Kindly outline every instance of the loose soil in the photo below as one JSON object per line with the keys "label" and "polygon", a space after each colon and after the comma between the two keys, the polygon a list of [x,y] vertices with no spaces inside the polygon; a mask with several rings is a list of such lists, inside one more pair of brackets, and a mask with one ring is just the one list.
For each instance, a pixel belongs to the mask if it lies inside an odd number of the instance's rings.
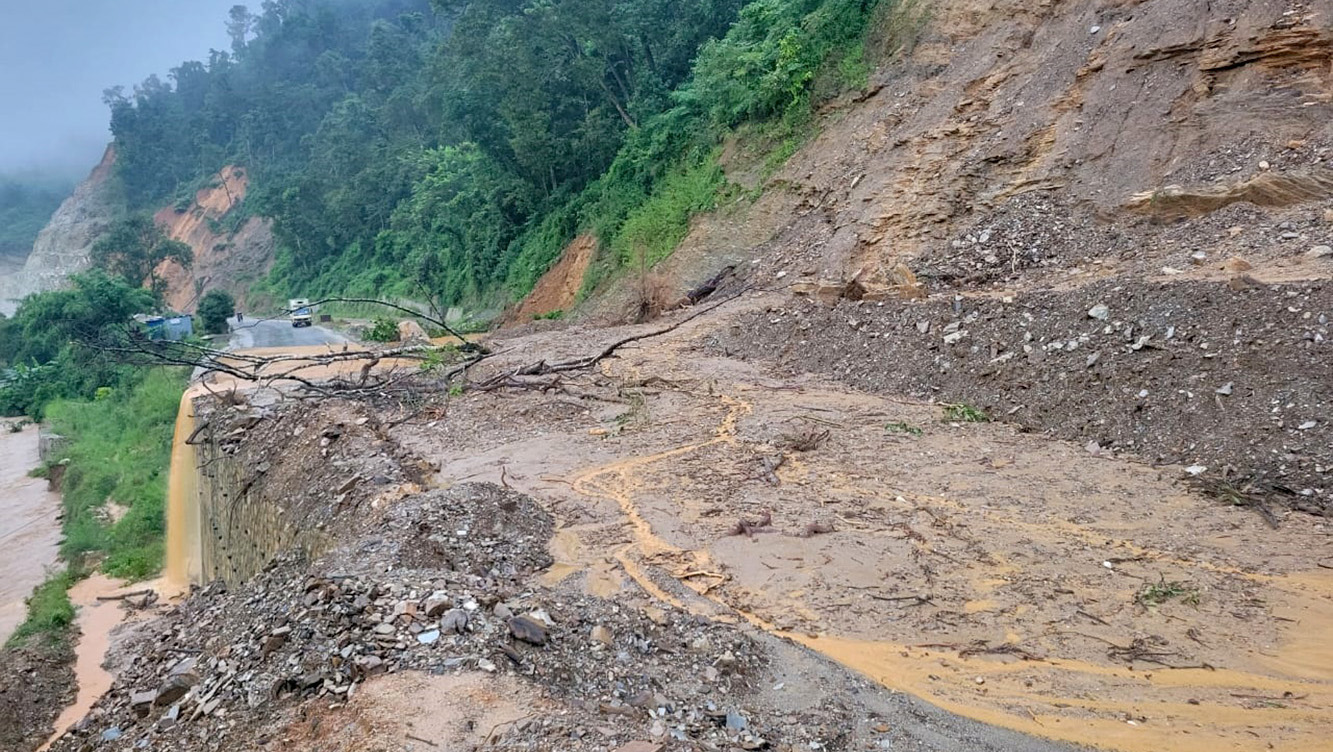
{"label": "loose soil", "polygon": [[0,653],[0,750],[34,750],[53,732],[53,722],[60,710],[74,700],[76,689],[73,646],[68,639],[31,639],[21,645],[11,645]]}
{"label": "loose soil", "polygon": [[[752,625],[803,644],[890,686],[967,716],[1045,736],[1122,750],[1248,748],[1256,733],[1283,749],[1318,749],[1333,730],[1322,710],[1332,700],[1333,658],[1315,636],[1333,620],[1333,578],[1318,565],[1333,553],[1323,521],[1276,507],[1281,526],[1275,531],[1256,513],[1189,492],[1180,466],[1156,468],[1110,451],[1095,457],[1081,444],[1058,442],[1009,425],[950,423],[933,400],[898,400],[850,390],[810,375],[787,375],[718,355],[713,323],[630,352],[594,378],[565,385],[562,395],[477,395],[451,402],[448,433],[426,430],[408,442],[442,463],[442,478],[499,480],[550,500],[559,517],[554,574],[585,582],[590,593],[617,590],[719,620]],[[593,349],[590,331],[504,342],[533,361]],[[742,312],[731,322],[763,348],[759,319],[776,313]],[[735,534],[744,520],[753,534]],[[791,447],[819,443],[804,453]]]}
{"label": "loose soil", "polygon": [[514,324],[521,324],[540,316],[544,316],[555,312],[570,313],[578,301],[578,294],[582,286],[585,275],[596,253],[598,242],[594,235],[588,234],[578,237],[566,247],[557,263],[542,276],[535,287],[507,319]]}

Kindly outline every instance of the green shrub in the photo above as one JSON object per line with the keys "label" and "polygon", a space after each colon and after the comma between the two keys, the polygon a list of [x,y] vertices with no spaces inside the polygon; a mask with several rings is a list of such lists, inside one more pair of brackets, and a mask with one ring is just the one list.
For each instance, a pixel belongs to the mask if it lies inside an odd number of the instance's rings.
{"label": "green shrub", "polygon": [[214,289],[207,292],[200,301],[197,311],[206,334],[222,334],[228,331],[227,320],[235,315],[235,300],[231,294],[223,290]]}
{"label": "green shrub", "polygon": [[694,214],[714,208],[717,194],[724,183],[724,175],[714,155],[696,165],[684,167],[669,173],[647,200],[630,213],[611,242],[611,247],[621,265],[635,267],[641,264],[650,267],[668,256],[688,233],[690,219]]}
{"label": "green shrub", "polygon": [[989,416],[981,409],[965,403],[944,405],[944,420],[950,422],[984,423],[990,420]]}
{"label": "green shrub", "polygon": [[396,322],[391,319],[382,317],[376,319],[370,329],[366,332],[365,337],[367,340],[377,342],[395,342],[399,340],[399,330]]}

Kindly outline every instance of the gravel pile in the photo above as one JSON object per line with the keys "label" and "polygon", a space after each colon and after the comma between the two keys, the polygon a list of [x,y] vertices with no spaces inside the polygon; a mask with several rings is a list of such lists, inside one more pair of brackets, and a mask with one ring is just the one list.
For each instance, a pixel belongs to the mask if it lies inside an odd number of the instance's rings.
{"label": "gravel pile", "polygon": [[1241,278],[1233,286],[1202,282],[1163,284],[1124,280],[1097,283],[1069,291],[1042,291],[1011,298],[970,298],[922,304],[841,302],[834,308],[803,300],[747,318],[711,338],[714,346],[730,354],[773,360],[785,371],[826,373],[862,389],[974,406],[988,416],[1103,450],[1129,453],[1155,463],[1187,465],[1195,474],[1225,477],[1239,486],[1251,481],[1287,507],[1324,515],[1333,509],[1333,288],[1324,282],[1264,286]]}

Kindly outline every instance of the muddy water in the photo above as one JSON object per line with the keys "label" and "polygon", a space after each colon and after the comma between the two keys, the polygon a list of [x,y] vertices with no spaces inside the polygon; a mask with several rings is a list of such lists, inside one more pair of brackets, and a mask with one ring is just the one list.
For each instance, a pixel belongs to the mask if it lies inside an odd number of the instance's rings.
{"label": "muddy water", "polygon": [[28,472],[40,464],[38,453],[38,427],[30,426],[18,433],[12,433],[0,425],[0,552],[0,631],[0,645],[5,642],[26,616],[25,600],[36,586],[45,580],[49,569],[56,566],[60,532],[58,517],[61,508],[59,495],[47,491],[47,481],[28,477]]}
{"label": "muddy water", "polygon": [[[754,453],[737,435],[737,421],[753,407],[737,397],[722,399],[725,415],[710,438],[596,467],[573,477],[573,488],[586,497],[615,501],[634,540],[614,553],[624,572],[653,597],[711,618],[732,616],[797,641],[893,689],[911,693],[959,715],[1049,738],[1132,752],[1274,749],[1300,752],[1331,749],[1333,713],[1333,572],[1273,572],[1268,565],[1309,566],[1320,545],[1277,540],[1246,517],[1225,523],[1190,518],[1210,512],[1151,478],[1157,472],[1109,463],[1069,471],[1072,481],[987,438],[982,486],[977,486],[953,438],[916,443],[928,463],[951,468],[935,494],[917,492],[909,502],[880,477],[856,477],[868,467],[864,458],[852,459],[852,467],[818,468],[821,457],[795,459],[781,470],[784,487],[800,487],[807,514],[844,497],[908,522],[857,533],[854,548],[773,536],[731,537],[703,546],[695,531],[707,520],[695,517],[710,483],[694,476],[753,474]],[[925,610],[964,624],[915,627],[887,606],[872,609],[876,617],[856,619],[860,589],[885,588],[884,574],[908,570],[929,561],[932,596],[944,601]],[[1204,586],[1204,605],[1218,615],[1144,612],[1127,625],[1116,603],[1133,603],[1136,591],[1164,574]],[[1107,648],[1168,634],[1172,651],[1193,646],[1215,664],[1174,653],[1162,661],[1106,662]],[[1100,494],[1121,484],[1152,502],[1147,514],[1108,511]],[[1067,592],[1118,623],[1074,624],[1052,595]],[[971,640],[1001,637],[1002,647],[1036,646],[1038,657],[964,652]],[[563,539],[553,546],[565,577],[587,554]],[[929,540],[908,524],[922,510],[930,515]],[[994,494],[1003,491],[1018,501],[1013,512]],[[760,503],[750,485],[741,495],[752,505]],[[859,571],[873,574],[861,585],[849,584]],[[690,590],[664,587],[663,574]],[[794,619],[807,625],[796,630],[779,623]]]}
{"label": "muddy water", "polygon": [[165,578],[175,588],[185,588],[201,574],[199,512],[197,502],[198,467],[195,446],[186,443],[195,427],[192,400],[200,395],[198,387],[189,389],[182,398],[176,422],[168,482]]}
{"label": "muddy water", "polygon": [[75,702],[63,710],[54,725],[55,733],[38,751],[43,752],[66,731],[85,716],[97,700],[111,688],[113,676],[102,666],[111,643],[111,632],[125,619],[125,612],[118,601],[102,601],[97,598],[115,595],[124,591],[124,583],[109,578],[99,573],[79,582],[70,589],[69,596],[77,611],[77,624],[80,634],[76,649],[75,673],[78,690]]}

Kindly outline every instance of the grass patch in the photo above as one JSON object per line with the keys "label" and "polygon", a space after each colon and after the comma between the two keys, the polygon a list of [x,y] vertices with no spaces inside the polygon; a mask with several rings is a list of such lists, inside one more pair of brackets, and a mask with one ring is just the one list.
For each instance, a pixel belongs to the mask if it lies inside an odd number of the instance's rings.
{"label": "grass patch", "polygon": [[696,165],[679,167],[668,174],[645,202],[630,212],[621,228],[612,239],[610,246],[622,266],[630,268],[651,267],[668,256],[688,233],[690,220],[694,214],[714,209],[719,191],[726,182],[715,153]]}
{"label": "grass patch", "polygon": [[991,418],[981,409],[965,403],[949,404],[944,406],[944,422],[980,423],[989,422]]}
{"label": "grass patch", "polygon": [[921,428],[914,426],[902,421],[887,423],[885,428],[888,433],[895,433],[908,434],[914,436],[920,436],[924,433]]}
{"label": "grass patch", "polygon": [[78,578],[67,570],[52,576],[36,588],[27,600],[27,617],[4,645],[7,649],[33,638],[51,641],[63,638],[67,629],[74,623],[75,611],[66,591]]}
{"label": "grass patch", "polygon": [[1137,593],[1135,601],[1146,608],[1157,607],[1170,600],[1179,599],[1183,602],[1192,606],[1198,606],[1200,602],[1200,593],[1198,589],[1191,586],[1185,582],[1178,581],[1166,582],[1162,576],[1158,583],[1149,584]]}
{"label": "grass patch", "polygon": [[[174,426],[186,375],[181,369],[155,369],[134,387],[117,388],[111,397],[89,402],[59,401],[48,407],[48,419],[53,429],[70,440],[62,458],[70,461],[62,483],[65,518],[61,557],[76,566],[94,554],[104,555],[102,569],[111,576],[137,580],[152,576],[161,569],[165,529],[164,508]],[[129,510],[120,520],[112,524],[104,508],[109,500]]]}

